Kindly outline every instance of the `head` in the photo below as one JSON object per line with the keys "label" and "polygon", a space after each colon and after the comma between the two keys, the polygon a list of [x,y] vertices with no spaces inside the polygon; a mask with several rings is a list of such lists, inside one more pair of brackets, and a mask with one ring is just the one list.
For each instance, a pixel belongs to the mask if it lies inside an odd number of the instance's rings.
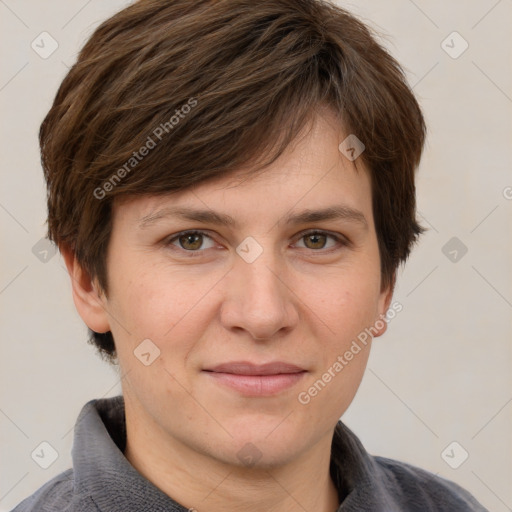
{"label": "head", "polygon": [[[320,379],[352,345],[360,333],[382,319],[390,304],[397,270],[423,229],[415,218],[415,175],[426,134],[423,116],[399,66],[365,25],[338,6],[317,0],[168,1],[147,0],[134,3],[97,27],[63,82],[40,130],[42,161],[48,188],[48,235],[59,246],[71,275],[75,304],[101,354],[128,372],[124,392],[138,409],[172,436],[231,461],[245,440],[258,438],[263,452],[277,454],[309,445],[338,419],[352,401],[363,375],[371,340],[340,370],[331,370],[331,379],[312,401],[298,396]],[[207,369],[235,359],[255,362],[286,361],[305,369],[301,382],[271,397],[246,396],[213,381]],[[267,438],[284,406],[295,410],[293,421],[284,421],[278,432]],[[184,403],[181,415],[168,412],[168,401]],[[187,208],[204,212],[180,216],[170,211]],[[147,366],[136,354],[144,339],[146,357]],[[371,332],[377,337],[387,329],[384,321]],[[188,426],[195,415],[205,416],[201,425]],[[243,432],[235,444],[225,432]],[[301,215],[331,208],[330,215]],[[210,404],[213,415],[205,413],[199,404]]]}

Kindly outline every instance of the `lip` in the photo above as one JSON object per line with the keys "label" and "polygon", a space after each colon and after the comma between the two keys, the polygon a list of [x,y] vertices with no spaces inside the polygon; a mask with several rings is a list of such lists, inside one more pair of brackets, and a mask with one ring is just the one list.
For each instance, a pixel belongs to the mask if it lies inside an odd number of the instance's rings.
{"label": "lip", "polygon": [[205,371],[234,374],[239,375],[254,375],[258,376],[299,373],[305,371],[304,368],[286,362],[278,361],[258,365],[247,361],[235,361],[231,362],[220,364],[210,368],[205,368]]}
{"label": "lip", "polygon": [[245,361],[236,361],[218,365],[214,367],[202,370],[205,375],[221,385],[233,389],[241,394],[254,397],[275,395],[294,386],[303,378],[307,371],[299,366],[279,361],[260,365],[258,365]]}

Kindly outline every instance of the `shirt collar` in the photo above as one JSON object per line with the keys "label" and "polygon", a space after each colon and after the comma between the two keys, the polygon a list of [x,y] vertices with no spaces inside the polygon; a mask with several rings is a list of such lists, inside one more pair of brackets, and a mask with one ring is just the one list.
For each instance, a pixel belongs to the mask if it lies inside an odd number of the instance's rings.
{"label": "shirt collar", "polygon": [[84,406],[76,422],[72,454],[76,491],[85,496],[89,496],[101,512],[188,512],[186,509],[169,497],[137,471],[129,462],[123,454],[126,441],[126,431],[123,395],[111,398],[92,400]]}

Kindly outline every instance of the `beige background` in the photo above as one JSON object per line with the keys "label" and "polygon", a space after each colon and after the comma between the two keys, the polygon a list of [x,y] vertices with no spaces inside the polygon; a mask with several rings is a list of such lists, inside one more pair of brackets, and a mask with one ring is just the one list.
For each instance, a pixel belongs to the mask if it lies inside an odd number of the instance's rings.
{"label": "beige background", "polygon": [[[391,322],[387,334],[376,341],[362,385],[344,419],[371,453],[407,461],[457,482],[472,492],[490,511],[501,512],[512,510],[512,349],[512,222],[511,123],[512,103],[511,42],[512,0],[372,0],[345,2],[338,1],[384,34],[384,42],[403,65],[425,112],[430,134],[418,178],[418,206],[424,225],[430,227],[400,276],[395,298],[403,304],[403,311]],[[0,280],[1,359],[0,431],[1,437],[0,512],[9,510],[52,477],[71,466],[72,425],[87,400],[120,393],[117,373],[102,362],[86,342],[86,330],[72,304],[68,278],[59,254],[42,263],[31,250],[45,234],[45,194],[36,134],[60,83],[82,44],[99,22],[126,5],[127,1],[71,0],[0,0],[0,34],[3,56],[0,79],[2,183],[0,190],[0,221],[3,241]],[[60,455],[47,470],[40,468],[31,458],[31,452],[43,441],[49,442]],[[56,51],[44,60],[31,47],[31,42],[45,30],[59,43]],[[459,444],[450,460],[457,462],[461,448],[470,453],[467,461],[453,470],[440,455],[453,440]],[[442,249],[453,236],[468,248],[464,256],[455,246]],[[453,59],[464,47],[464,40],[470,45],[464,53]]]}

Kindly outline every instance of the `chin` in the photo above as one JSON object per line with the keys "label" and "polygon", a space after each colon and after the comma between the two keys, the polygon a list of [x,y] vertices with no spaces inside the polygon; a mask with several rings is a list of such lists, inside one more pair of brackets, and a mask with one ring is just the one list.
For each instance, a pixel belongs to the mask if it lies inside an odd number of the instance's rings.
{"label": "chin", "polygon": [[284,423],[282,417],[260,422],[255,421],[251,424],[242,423],[244,427],[230,432],[233,434],[232,445],[235,446],[235,451],[237,458],[244,460],[246,455],[254,460],[257,465],[271,464],[270,465],[280,464],[292,457],[294,452],[300,451],[302,446],[307,440],[304,435],[304,430],[298,425],[292,425]]}

